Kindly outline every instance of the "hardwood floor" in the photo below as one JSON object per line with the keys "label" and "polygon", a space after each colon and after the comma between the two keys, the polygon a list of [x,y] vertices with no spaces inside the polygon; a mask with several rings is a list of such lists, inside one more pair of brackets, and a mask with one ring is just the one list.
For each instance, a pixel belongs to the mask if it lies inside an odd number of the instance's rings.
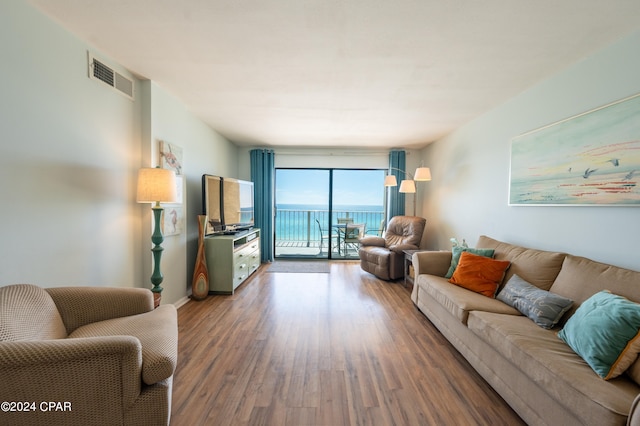
{"label": "hardwood floor", "polygon": [[231,296],[210,296],[202,302],[190,301],[179,309],[179,359],[174,381],[172,413],[172,425],[504,425],[525,424],[441,335],[437,330],[412,304],[409,290],[400,283],[384,282],[361,270],[356,262],[332,262],[330,274],[267,273],[264,266]]}

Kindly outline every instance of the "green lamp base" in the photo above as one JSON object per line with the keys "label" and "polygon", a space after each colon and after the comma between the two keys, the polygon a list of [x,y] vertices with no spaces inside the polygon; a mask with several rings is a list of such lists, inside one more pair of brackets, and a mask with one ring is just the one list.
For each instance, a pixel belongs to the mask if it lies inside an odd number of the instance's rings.
{"label": "green lamp base", "polygon": [[161,230],[160,223],[162,216],[163,209],[158,203],[152,208],[153,212],[155,225],[151,240],[154,246],[151,250],[153,254],[154,268],[151,277],[151,282],[153,285],[152,291],[154,295],[154,307],[159,306],[163,289],[160,285],[164,278],[160,268],[161,259],[163,248],[161,245],[164,239]]}

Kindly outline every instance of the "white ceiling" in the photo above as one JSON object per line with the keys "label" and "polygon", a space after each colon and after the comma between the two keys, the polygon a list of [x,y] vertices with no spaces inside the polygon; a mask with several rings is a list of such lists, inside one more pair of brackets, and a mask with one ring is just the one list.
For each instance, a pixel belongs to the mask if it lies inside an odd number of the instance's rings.
{"label": "white ceiling", "polygon": [[374,147],[421,147],[439,138],[544,79],[640,28],[640,0],[224,0],[30,0],[33,4],[100,51],[143,78],[151,79],[183,102],[195,114],[227,138],[239,144],[257,146]]}

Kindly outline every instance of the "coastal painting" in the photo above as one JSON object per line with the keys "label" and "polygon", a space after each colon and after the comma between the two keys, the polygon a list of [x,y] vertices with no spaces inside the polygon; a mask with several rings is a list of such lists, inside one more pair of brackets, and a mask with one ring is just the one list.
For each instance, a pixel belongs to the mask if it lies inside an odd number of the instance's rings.
{"label": "coastal painting", "polygon": [[509,205],[601,205],[640,206],[640,108],[640,94],[524,134],[513,139],[511,145]]}

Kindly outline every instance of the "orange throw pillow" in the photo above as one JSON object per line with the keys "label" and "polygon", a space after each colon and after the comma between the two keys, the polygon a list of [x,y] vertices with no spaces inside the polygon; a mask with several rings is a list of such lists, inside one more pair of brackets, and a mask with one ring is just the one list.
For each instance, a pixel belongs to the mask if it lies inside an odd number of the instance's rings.
{"label": "orange throw pillow", "polygon": [[510,261],[501,261],[474,254],[467,252],[463,252],[458,265],[454,273],[449,282],[488,297],[494,298],[498,287],[502,280],[506,271],[510,265]]}

